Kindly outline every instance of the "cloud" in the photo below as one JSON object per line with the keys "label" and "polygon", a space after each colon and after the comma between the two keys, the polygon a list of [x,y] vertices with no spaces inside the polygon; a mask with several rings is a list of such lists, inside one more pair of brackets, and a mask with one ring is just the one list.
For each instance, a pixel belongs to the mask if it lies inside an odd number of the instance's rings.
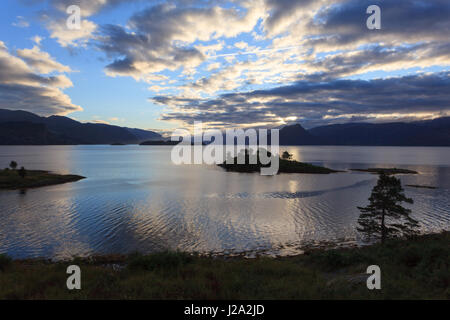
{"label": "cloud", "polygon": [[[78,1],[70,0],[50,0],[52,6],[58,10],[65,13],[67,8],[72,5],[77,5],[80,7],[82,16],[88,17],[97,13],[104,9],[113,7],[126,2],[130,2],[134,0],[76,0]],[[135,0],[133,1],[139,1]]]}
{"label": "cloud", "polygon": [[221,64],[222,63],[217,62],[216,63],[212,63],[207,66],[207,70],[210,71],[215,70],[220,68]]}
{"label": "cloud", "polygon": [[[447,65],[449,59],[444,56],[449,43],[448,32],[450,32],[450,2],[442,0],[424,1],[412,1],[408,0],[388,1],[357,0],[343,1],[277,1],[267,0],[267,5],[272,13],[264,20],[264,29],[268,35],[281,34],[273,40],[274,47],[291,46],[301,46],[299,53],[307,53],[311,55],[304,68],[309,74],[313,71],[338,75],[351,75],[351,70],[357,73],[368,72],[377,68],[390,70],[407,68],[415,63],[420,67],[425,67],[437,63]],[[381,7],[381,30],[369,30],[366,26],[366,8],[374,3]],[[322,54],[334,52],[333,57],[325,58],[322,62]],[[384,64],[382,57],[388,59]],[[356,62],[357,66],[352,66],[352,62]],[[368,67],[363,67],[365,61]],[[343,71],[337,72],[338,67]]]}
{"label": "cloud", "polygon": [[[250,85],[275,84],[287,83],[300,79],[326,79],[352,76],[378,70],[391,71],[417,67],[424,68],[439,65],[448,65],[450,60],[448,53],[449,43],[445,31],[450,29],[446,15],[450,6],[447,2],[438,0],[425,3],[401,0],[397,3],[388,2],[381,5],[383,24],[381,32],[366,29],[365,20],[368,16],[365,10],[372,1],[330,1],[326,0],[278,1],[267,0],[243,2],[241,10],[232,7],[208,6],[197,7],[177,6],[172,4],[156,5],[131,17],[127,28],[110,25],[103,28],[99,47],[113,60],[106,68],[106,73],[111,76],[130,76],[137,80],[149,81],[150,76],[166,70],[174,71],[181,70],[192,78],[198,71],[198,67],[207,59],[225,57],[230,66],[210,62],[206,69],[210,74],[178,87],[186,95],[213,95],[224,91],[243,90]],[[257,23],[262,20],[262,28],[268,38],[276,36],[270,46],[254,47],[244,54],[250,56],[244,61],[239,53],[217,54],[224,48],[222,39],[231,38],[246,32],[254,34]],[[239,40],[235,45],[240,50],[249,48],[249,43]],[[222,40],[215,45],[196,44],[216,39]],[[227,55],[239,55],[238,59]],[[328,51],[332,54],[320,55]]]}
{"label": "cloud", "polygon": [[187,99],[180,97],[153,97],[152,102],[170,107],[172,111],[162,115],[161,120],[172,121],[182,121],[189,124],[195,121],[202,121],[213,126],[250,126],[256,123],[267,126],[274,126],[282,124],[291,119],[297,119],[307,127],[355,118],[362,120],[385,121],[427,116],[432,117],[450,115],[450,71],[434,74],[424,74],[384,79],[362,80],[333,80],[326,82],[301,81],[295,84],[266,90],[257,90],[249,92],[225,94],[215,99]]}
{"label": "cloud", "polygon": [[[10,54],[5,44],[0,41],[0,68],[2,71],[0,74],[0,108],[23,110],[34,112],[43,115],[59,114],[64,115],[76,111],[82,111],[81,107],[72,103],[70,98],[60,90],[72,86],[72,82],[65,75],[45,76],[36,73],[32,66],[28,65],[25,60]],[[47,71],[52,68],[57,68],[61,69],[63,66],[55,61],[49,59],[50,56],[39,50],[39,56],[45,60],[48,64],[50,61],[54,64],[52,66],[41,62],[38,57],[31,61],[39,69],[44,69]]]}
{"label": "cloud", "polygon": [[300,72],[304,67],[301,60],[302,56],[288,57],[292,54],[292,50],[255,50],[252,59],[237,61],[233,61],[228,65],[219,70],[213,69],[216,72],[180,87],[182,90],[194,89],[199,93],[206,95],[212,95],[220,91],[242,90],[249,85],[262,85],[286,83],[292,82],[298,80]]}
{"label": "cloud", "polygon": [[84,46],[89,40],[94,38],[94,33],[97,29],[98,26],[93,22],[83,18],[80,22],[80,29],[71,29],[67,28],[65,19],[59,19],[57,20],[52,20],[48,22],[47,27],[50,32],[50,38],[56,39],[59,44],[63,47],[74,46]]}
{"label": "cloud", "polygon": [[[160,2],[156,1],[147,2],[148,7],[131,16],[126,25],[104,25],[94,18],[97,13],[125,2],[121,0],[77,1],[82,9],[83,25],[80,31],[68,30],[65,25],[65,8],[73,3],[69,0],[50,0],[51,5],[61,14],[53,20],[46,20],[51,36],[63,46],[85,46],[89,42],[105,53],[105,73],[112,77],[124,76],[149,83],[148,89],[157,95],[150,100],[168,107],[161,120],[192,122],[196,117],[214,125],[277,125],[297,119],[310,125],[357,119],[381,121],[388,119],[408,119],[413,111],[421,117],[430,117],[448,112],[448,105],[442,97],[449,98],[428,84],[434,82],[448,89],[448,74],[442,73],[392,77],[397,74],[410,74],[419,70],[433,67],[441,71],[450,65],[450,43],[448,35],[450,31],[450,4],[449,0],[414,1],[408,0],[386,1],[358,0],[299,0],[199,1],[184,0]],[[37,81],[42,85],[64,88],[72,84],[66,76],[41,77],[51,72],[68,72],[50,56],[44,56],[37,46],[17,53],[39,78],[30,80],[27,75],[20,81]],[[381,30],[368,30],[366,26],[366,7],[377,3],[381,8]],[[347,78],[372,78],[376,76],[385,79],[357,80],[343,80]],[[397,96],[409,103],[410,111]],[[396,95],[391,104],[387,98]],[[380,89],[384,96],[376,95]]]}
{"label": "cloud", "polygon": [[244,42],[245,41],[241,41],[236,43],[233,45],[239,49],[243,50],[248,48],[248,43]]}
{"label": "cloud", "polygon": [[39,47],[35,46],[31,49],[22,49],[17,50],[17,55],[23,59],[31,67],[38,73],[43,74],[47,74],[53,72],[71,72],[70,67],[63,65],[55,60],[46,52],[41,51]]}
{"label": "cloud", "polygon": [[[309,48],[313,48],[315,52],[322,52],[340,50],[352,50],[366,44],[375,43],[394,46],[419,43],[448,42],[447,34],[450,30],[450,22],[448,18],[450,14],[450,2],[443,0],[421,1],[399,0],[393,1],[351,0],[349,1],[341,1],[320,7],[309,16],[311,17],[292,25],[287,29],[282,29],[288,34],[276,41],[283,43],[300,43]],[[379,5],[381,9],[381,30],[369,30],[366,26],[366,20],[369,16],[366,12],[367,7],[374,4]]]}
{"label": "cloud", "polygon": [[103,120],[99,119],[96,119],[92,120],[86,121],[87,123],[102,124],[108,124],[109,126],[110,122]]}
{"label": "cloud", "polygon": [[148,87],[148,90],[155,92],[159,92],[164,90],[167,88],[158,85],[155,85]]}
{"label": "cloud", "polygon": [[122,27],[110,25],[104,27],[102,31],[103,36],[99,42],[99,47],[111,57],[116,59],[106,67],[107,74],[111,76],[130,76],[138,80],[145,80],[148,75],[166,70],[175,70],[181,68],[188,70],[192,70],[197,67],[206,59],[205,52],[201,46],[196,47],[192,44],[197,41],[208,41],[225,37],[234,37],[244,32],[251,32],[263,12],[263,8],[258,5],[259,1],[247,7],[245,12],[239,11],[233,8],[209,7],[192,8],[180,7],[169,4],[156,5],[133,16],[128,23],[129,31]]}
{"label": "cloud", "polygon": [[450,43],[436,43],[421,43],[413,45],[392,46],[380,45],[374,45],[362,49],[345,51],[335,54],[330,54],[321,59],[313,59],[305,61],[303,68],[304,74],[319,77],[335,78],[351,76],[379,70],[386,72],[411,68],[424,68],[434,66],[443,66],[450,65]]}
{"label": "cloud", "polygon": [[22,28],[26,28],[30,26],[29,22],[25,20],[26,19],[22,16],[17,16],[17,21],[12,23],[13,26]]}
{"label": "cloud", "polygon": [[[85,46],[91,40],[95,38],[95,33],[98,29],[98,25],[88,18],[108,8],[112,8],[120,4],[131,1],[121,0],[79,0],[75,1],[71,0],[49,0],[50,6],[51,9],[46,11],[42,16],[47,28],[50,33],[50,38],[56,39],[59,44],[63,47],[74,47]],[[67,8],[73,5],[77,5],[80,9],[80,21],[81,25],[79,29],[69,29],[66,24],[69,16],[67,12]]]}
{"label": "cloud", "polygon": [[41,43],[41,42],[44,38],[37,35],[31,38],[31,39],[35,44],[39,46]]}
{"label": "cloud", "polygon": [[332,1],[316,0],[266,0],[265,3],[268,13],[265,17],[263,24],[264,30],[270,38],[283,33],[291,29],[295,26],[298,28],[299,26],[303,26],[313,18],[317,10],[323,6],[324,6]]}

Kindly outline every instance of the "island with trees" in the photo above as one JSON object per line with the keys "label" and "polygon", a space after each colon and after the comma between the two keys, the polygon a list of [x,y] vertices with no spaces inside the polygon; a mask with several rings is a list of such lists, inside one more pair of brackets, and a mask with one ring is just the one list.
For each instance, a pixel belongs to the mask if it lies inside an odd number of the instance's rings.
{"label": "island with trees", "polygon": [[[306,163],[300,162],[293,160],[293,155],[286,151],[284,151],[279,159],[279,168],[278,173],[299,173],[322,174],[336,173],[341,171],[331,169]],[[228,156],[226,161],[218,165],[227,171],[234,172],[248,173],[259,172],[261,168],[270,166],[270,163],[266,165],[262,163],[260,156],[260,150],[257,151],[255,155],[256,163],[252,163],[251,159],[252,155],[251,151],[246,149],[244,154],[241,155],[244,160],[243,163],[239,163],[239,156],[232,158]],[[267,151],[267,157],[274,157],[276,156]]]}
{"label": "island with trees", "polygon": [[16,161],[11,161],[8,168],[0,170],[0,190],[4,189],[8,190],[32,188],[47,186],[77,181],[86,178],[82,176],[69,174],[68,175],[64,175],[42,170],[27,170],[22,166],[17,170],[18,165]]}

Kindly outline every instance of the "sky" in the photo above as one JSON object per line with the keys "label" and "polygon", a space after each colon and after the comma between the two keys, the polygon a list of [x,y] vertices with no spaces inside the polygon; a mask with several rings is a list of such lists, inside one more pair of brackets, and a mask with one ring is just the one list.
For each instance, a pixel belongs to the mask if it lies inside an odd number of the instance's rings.
{"label": "sky", "polygon": [[[415,1],[411,0],[380,1],[370,0],[233,0],[229,1],[193,0],[160,1],[132,0],[1,0],[0,8],[0,108],[29,111],[43,116],[64,115],[83,122],[95,122],[169,132],[176,128],[189,128],[196,121],[202,121],[205,127],[216,128],[280,127],[287,124],[300,123],[307,128],[334,123],[410,121],[450,116],[450,0]],[[371,5],[379,5],[381,29],[369,29],[366,23],[371,14],[365,11]],[[69,29],[66,23],[71,16],[66,9],[73,4],[80,8],[80,29]]]}

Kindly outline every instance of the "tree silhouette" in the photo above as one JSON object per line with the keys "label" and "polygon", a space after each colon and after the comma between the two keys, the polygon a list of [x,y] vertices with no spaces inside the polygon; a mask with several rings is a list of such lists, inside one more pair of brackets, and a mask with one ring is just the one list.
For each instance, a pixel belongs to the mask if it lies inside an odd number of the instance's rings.
{"label": "tree silhouette", "polygon": [[377,184],[372,190],[369,200],[369,205],[365,207],[357,207],[361,212],[358,222],[357,230],[365,235],[366,240],[381,239],[382,244],[389,238],[404,236],[411,236],[416,232],[415,229],[419,226],[417,221],[410,217],[411,210],[401,206],[401,202],[413,203],[412,199],[405,196],[400,180],[392,176],[381,174],[378,179]]}
{"label": "tree silhouette", "polygon": [[282,159],[289,160],[291,160],[293,156],[293,155],[288,152],[289,151],[284,151],[282,155]]}
{"label": "tree silhouette", "polygon": [[21,178],[25,178],[26,174],[27,174],[26,169],[22,166],[18,171],[18,173]]}
{"label": "tree silhouette", "polygon": [[9,165],[11,169],[15,170],[17,166],[18,165],[16,161],[11,161]]}

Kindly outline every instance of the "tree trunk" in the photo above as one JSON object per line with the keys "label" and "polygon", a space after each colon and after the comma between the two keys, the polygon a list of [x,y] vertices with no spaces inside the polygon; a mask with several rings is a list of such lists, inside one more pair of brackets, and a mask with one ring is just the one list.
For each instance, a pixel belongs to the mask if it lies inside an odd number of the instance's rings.
{"label": "tree trunk", "polygon": [[386,235],[385,222],[385,210],[384,207],[382,211],[381,228],[381,243],[384,244],[386,239]]}

